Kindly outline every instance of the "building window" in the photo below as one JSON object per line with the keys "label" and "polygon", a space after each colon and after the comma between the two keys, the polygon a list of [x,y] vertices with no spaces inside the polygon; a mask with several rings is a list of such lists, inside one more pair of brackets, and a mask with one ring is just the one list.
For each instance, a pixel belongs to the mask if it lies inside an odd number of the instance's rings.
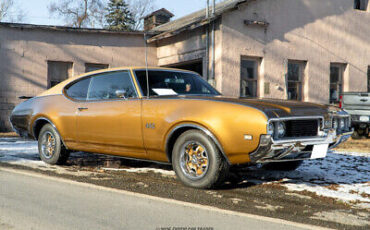
{"label": "building window", "polygon": [[85,63],[85,73],[93,71],[102,69],[106,69],[109,68],[109,65],[107,64],[89,63]]}
{"label": "building window", "polygon": [[240,96],[243,97],[257,97],[258,83],[258,71],[259,73],[258,67],[261,59],[243,58],[241,60],[241,69]]}
{"label": "building window", "polygon": [[72,76],[72,70],[73,64],[72,62],[52,61],[47,61],[48,67],[48,73],[47,79],[48,81],[47,88],[50,88],[56,85]]}
{"label": "building window", "polygon": [[302,92],[303,86],[302,82],[303,82],[305,68],[306,66],[306,62],[304,61],[293,61],[289,60],[288,62],[287,79],[287,92],[288,100],[301,100],[303,99]]}
{"label": "building window", "polygon": [[368,66],[367,75],[367,84],[368,92],[370,92],[370,66]]}
{"label": "building window", "polygon": [[343,78],[346,65],[344,64],[333,64],[333,62],[330,66],[330,103],[337,103],[339,102],[339,98],[341,94],[343,91]]}
{"label": "building window", "polygon": [[369,0],[354,0],[354,9],[358,10],[367,11],[368,5]]}

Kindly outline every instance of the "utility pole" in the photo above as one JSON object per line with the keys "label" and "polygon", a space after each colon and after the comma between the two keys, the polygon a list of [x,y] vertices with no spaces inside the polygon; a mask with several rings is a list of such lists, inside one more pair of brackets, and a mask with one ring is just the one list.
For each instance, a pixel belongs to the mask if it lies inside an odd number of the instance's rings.
{"label": "utility pole", "polygon": [[215,6],[216,8],[215,0],[213,0],[212,9],[211,20],[212,18],[212,25],[211,42],[212,51],[211,56],[211,72],[210,81],[211,85],[215,87],[215,19]]}
{"label": "utility pole", "polygon": [[[206,76],[207,82],[210,78],[209,73],[210,73],[209,69],[209,28],[210,27],[206,26],[206,45],[205,60],[206,72]],[[206,19],[208,22],[209,18],[209,0],[207,0],[206,3]]]}

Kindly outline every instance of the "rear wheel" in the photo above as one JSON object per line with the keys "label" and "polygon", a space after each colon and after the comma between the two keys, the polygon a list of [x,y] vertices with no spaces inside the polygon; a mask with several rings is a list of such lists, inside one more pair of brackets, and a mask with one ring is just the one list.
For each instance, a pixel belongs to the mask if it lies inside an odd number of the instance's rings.
{"label": "rear wheel", "polygon": [[199,130],[189,130],[180,135],[176,141],[173,149],[172,158],[172,162],[173,168],[179,179],[182,183],[188,186],[198,188],[202,188],[204,189],[216,186],[223,182],[227,175],[228,169],[229,168],[228,164],[223,157],[215,144],[209,137]]}
{"label": "rear wheel", "polygon": [[297,169],[303,162],[302,160],[298,160],[300,161],[296,161],[278,162],[274,162],[265,164],[263,167],[266,169],[280,171],[293,171]]}
{"label": "rear wheel", "polygon": [[39,153],[41,160],[49,164],[63,164],[65,163],[69,156],[69,151],[64,147],[60,136],[56,130],[52,125],[48,124],[47,124],[42,127],[38,139],[38,145]]}

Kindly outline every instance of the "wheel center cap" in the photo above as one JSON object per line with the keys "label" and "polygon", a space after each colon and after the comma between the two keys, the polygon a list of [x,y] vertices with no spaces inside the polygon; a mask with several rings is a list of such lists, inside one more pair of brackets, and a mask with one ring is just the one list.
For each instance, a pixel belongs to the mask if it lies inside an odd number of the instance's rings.
{"label": "wheel center cap", "polygon": [[194,156],[192,159],[192,163],[197,164],[198,162],[197,158]]}

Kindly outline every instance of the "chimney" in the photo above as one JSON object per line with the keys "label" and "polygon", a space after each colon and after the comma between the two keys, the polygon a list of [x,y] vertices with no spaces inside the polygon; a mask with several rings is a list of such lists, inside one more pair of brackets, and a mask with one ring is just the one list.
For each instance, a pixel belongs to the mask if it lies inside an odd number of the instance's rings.
{"label": "chimney", "polygon": [[144,17],[144,30],[146,31],[151,30],[156,27],[160,25],[164,24],[170,21],[170,20],[174,15],[169,11],[164,8],[163,8],[156,11],[155,11],[148,15]]}

